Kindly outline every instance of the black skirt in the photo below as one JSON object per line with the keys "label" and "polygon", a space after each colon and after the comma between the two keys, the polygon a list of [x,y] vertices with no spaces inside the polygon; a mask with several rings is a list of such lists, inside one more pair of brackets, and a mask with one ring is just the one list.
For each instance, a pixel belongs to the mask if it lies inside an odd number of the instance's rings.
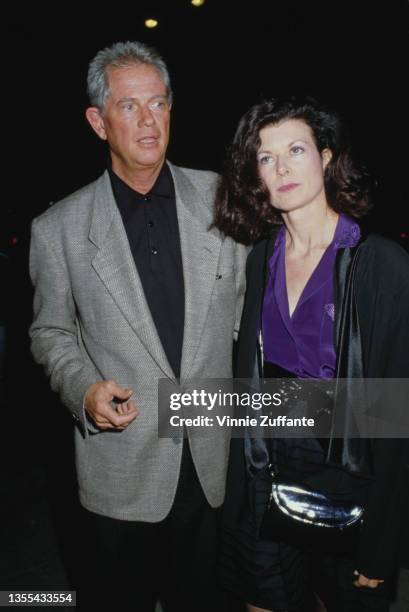
{"label": "black skirt", "polygon": [[222,550],[219,568],[220,579],[224,587],[247,603],[276,612],[307,612],[313,605],[314,598],[310,585],[311,583],[307,558],[304,552],[287,543],[262,540],[258,536],[258,528],[267,504],[270,486],[267,474],[261,474],[253,481],[254,503],[254,512],[249,508],[243,514],[236,528],[226,526],[223,531]]}

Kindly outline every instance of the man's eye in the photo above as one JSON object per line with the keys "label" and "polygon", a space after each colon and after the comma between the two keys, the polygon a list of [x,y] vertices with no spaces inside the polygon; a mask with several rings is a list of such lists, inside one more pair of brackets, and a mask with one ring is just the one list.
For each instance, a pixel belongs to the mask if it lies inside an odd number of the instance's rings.
{"label": "man's eye", "polygon": [[291,153],[297,155],[304,152],[306,150],[301,146],[296,146],[298,145],[291,147]]}
{"label": "man's eye", "polygon": [[157,109],[161,110],[166,107],[166,102],[161,100],[160,101],[156,101],[151,104],[151,106],[153,109]]}
{"label": "man's eye", "polygon": [[127,104],[126,103],[123,107],[123,109],[127,111],[131,111],[133,108],[133,104],[131,103]]}

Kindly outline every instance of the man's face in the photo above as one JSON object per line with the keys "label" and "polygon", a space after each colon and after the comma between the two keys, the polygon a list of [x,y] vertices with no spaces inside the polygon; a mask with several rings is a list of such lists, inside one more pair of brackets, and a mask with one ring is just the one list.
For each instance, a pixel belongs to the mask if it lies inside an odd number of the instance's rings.
{"label": "man's face", "polygon": [[120,175],[147,170],[159,170],[164,161],[169,138],[170,110],[166,87],[160,74],[152,65],[141,64],[123,68],[111,69],[108,72],[109,94],[101,112],[94,108],[87,110],[87,117],[96,133],[103,139],[108,141],[111,153],[113,170]]}

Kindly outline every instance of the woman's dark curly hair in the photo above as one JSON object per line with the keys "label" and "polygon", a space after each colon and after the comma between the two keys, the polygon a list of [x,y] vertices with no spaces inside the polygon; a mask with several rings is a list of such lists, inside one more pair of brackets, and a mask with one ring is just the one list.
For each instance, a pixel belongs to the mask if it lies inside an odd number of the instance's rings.
{"label": "woman's dark curly hair", "polygon": [[349,143],[339,116],[334,112],[323,107],[313,98],[300,99],[293,97],[288,99],[271,99],[254,106],[244,115],[240,121],[225,163],[225,169],[217,193],[214,225],[225,234],[244,244],[252,244],[258,239],[269,234],[273,225],[281,222],[280,212],[272,206],[269,192],[259,176],[257,156],[260,145],[260,130],[266,126],[276,124],[289,119],[298,119],[304,121],[311,129],[317,148],[320,153],[327,148],[331,150],[332,156],[324,171],[324,184],[327,201],[333,210],[339,213],[343,212],[354,217],[361,217],[370,209],[368,190],[368,176],[364,169],[356,166],[351,157]]}

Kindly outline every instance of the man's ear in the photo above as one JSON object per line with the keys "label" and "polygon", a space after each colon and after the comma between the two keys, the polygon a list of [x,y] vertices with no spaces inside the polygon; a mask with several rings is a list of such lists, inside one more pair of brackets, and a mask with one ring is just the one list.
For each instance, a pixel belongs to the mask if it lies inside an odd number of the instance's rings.
{"label": "man's ear", "polygon": [[103,118],[102,118],[100,110],[96,107],[90,107],[86,109],[85,116],[92,128],[99,137],[103,140],[107,140],[107,137]]}

